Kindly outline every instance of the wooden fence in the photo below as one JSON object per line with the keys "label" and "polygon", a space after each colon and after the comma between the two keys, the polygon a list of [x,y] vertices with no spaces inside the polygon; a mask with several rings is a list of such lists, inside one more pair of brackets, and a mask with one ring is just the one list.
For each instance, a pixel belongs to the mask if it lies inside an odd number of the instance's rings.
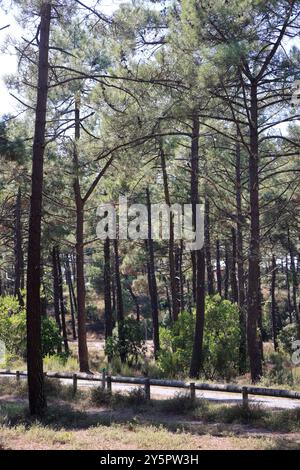
{"label": "wooden fence", "polygon": [[[106,375],[105,369],[101,375],[80,373],[54,372],[45,372],[45,377],[50,378],[72,380],[74,396],[76,394],[78,386],[78,380],[96,382],[100,382],[102,390],[107,389],[108,393],[112,393],[112,384],[115,383],[133,385],[139,385],[144,387],[145,395],[147,399],[151,399],[151,388],[156,386],[169,388],[184,389],[189,391],[191,399],[195,400],[196,394],[196,390],[233,393],[242,395],[243,402],[244,406],[248,406],[248,399],[249,395],[264,396],[294,399],[300,399],[300,392],[294,391],[247,386],[241,386],[233,384],[220,384],[198,383],[193,382],[189,383],[182,381],[154,379],[138,377],[127,377]],[[22,377],[27,377],[27,371],[22,371],[0,370],[0,375],[15,376],[17,381]]]}

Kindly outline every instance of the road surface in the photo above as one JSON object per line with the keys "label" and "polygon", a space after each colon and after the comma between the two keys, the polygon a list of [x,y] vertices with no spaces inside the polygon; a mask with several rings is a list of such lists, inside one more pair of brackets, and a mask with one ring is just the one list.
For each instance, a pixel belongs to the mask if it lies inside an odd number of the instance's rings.
{"label": "road surface", "polygon": [[[300,399],[295,399],[272,397],[257,396],[249,395],[249,403],[256,404],[269,408],[276,409],[295,409],[300,407]],[[204,398],[211,402],[214,402],[218,404],[242,404],[242,394],[225,392],[204,391],[196,390],[196,394],[197,398]],[[188,390],[185,391],[181,389],[158,386],[151,386],[151,398],[156,399],[166,399],[174,397],[179,393],[188,393]],[[127,393],[140,386],[133,384],[124,384],[112,383],[112,392],[117,391],[123,393]],[[81,388],[97,387],[101,386],[99,381],[87,381],[78,379],[77,386]],[[72,379],[55,379],[60,381],[63,385],[72,385]],[[0,377],[14,378],[14,376],[7,374],[1,374]],[[26,377],[21,376],[21,380],[26,380]]]}
{"label": "road surface", "polygon": [[[281,409],[294,409],[300,407],[300,399],[293,399],[273,397],[255,396],[249,394],[249,403],[259,404],[268,408]],[[205,391],[196,390],[196,396],[199,398],[203,398],[219,404],[238,404],[242,403],[242,394],[236,393]],[[165,399],[173,397],[179,393],[188,393],[188,391],[184,391],[181,389],[172,388],[157,386],[151,386],[151,398],[158,399]],[[112,391],[119,391],[117,392],[127,393],[138,387],[138,385],[120,384],[112,383]],[[78,380],[78,387],[86,388],[89,387],[99,387],[99,382]],[[72,381],[65,379],[61,379],[61,382],[67,385]]]}

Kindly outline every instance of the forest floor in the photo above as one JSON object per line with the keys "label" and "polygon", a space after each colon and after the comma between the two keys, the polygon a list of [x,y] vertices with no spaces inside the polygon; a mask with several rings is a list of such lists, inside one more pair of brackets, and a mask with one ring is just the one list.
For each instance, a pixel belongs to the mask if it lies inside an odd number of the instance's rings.
{"label": "forest floor", "polygon": [[71,396],[71,388],[48,381],[48,409],[44,417],[38,421],[32,419],[28,416],[25,384],[20,384],[16,387],[15,382],[9,379],[0,379],[0,449],[89,449],[100,450],[129,449],[152,450],[191,450],[210,449],[219,450],[256,449],[300,449],[300,410],[268,411],[252,405],[247,412],[237,405],[215,405],[199,399],[193,406],[187,397],[179,396],[165,400],[154,400],[149,403],[144,401],[142,396],[137,390],[126,396],[116,393],[112,399],[98,389],[79,391],[75,399]]}

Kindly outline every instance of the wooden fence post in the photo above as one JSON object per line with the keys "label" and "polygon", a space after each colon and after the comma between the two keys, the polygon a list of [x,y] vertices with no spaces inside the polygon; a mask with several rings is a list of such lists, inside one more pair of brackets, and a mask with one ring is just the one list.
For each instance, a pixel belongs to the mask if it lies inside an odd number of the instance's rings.
{"label": "wooden fence post", "polygon": [[107,390],[111,395],[112,391],[112,381],[111,376],[107,376]]}
{"label": "wooden fence post", "polygon": [[75,396],[77,392],[77,374],[73,374],[73,396]]}
{"label": "wooden fence post", "polygon": [[194,402],[196,398],[196,394],[195,383],[190,383],[190,397],[193,402]]}
{"label": "wooden fence post", "polygon": [[248,409],[249,402],[248,397],[248,392],[247,387],[243,387],[242,390],[243,407],[246,409]]}
{"label": "wooden fence post", "polygon": [[102,370],[102,390],[105,390],[106,384],[106,370],[104,367]]}
{"label": "wooden fence post", "polygon": [[147,378],[145,382],[144,389],[145,392],[145,396],[146,400],[150,400],[151,399],[150,384],[150,379]]}

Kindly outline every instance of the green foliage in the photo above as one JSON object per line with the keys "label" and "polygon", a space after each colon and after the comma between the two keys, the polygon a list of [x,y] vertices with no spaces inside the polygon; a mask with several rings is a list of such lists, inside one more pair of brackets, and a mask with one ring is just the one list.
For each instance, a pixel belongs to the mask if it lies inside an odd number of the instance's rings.
{"label": "green foliage", "polygon": [[[5,344],[8,355],[9,354],[24,358],[26,357],[26,310],[20,306],[17,299],[11,296],[0,297],[0,338]],[[48,317],[42,317],[42,350],[43,356],[51,355],[55,354],[61,341],[59,330],[54,320]]]}
{"label": "green foliage", "polygon": [[278,336],[278,339],[280,343],[280,345],[284,352],[288,353],[289,355],[293,355],[293,350],[292,346],[293,342],[297,340],[298,338],[297,324],[288,324],[281,330]]}
{"label": "green foliage", "polygon": [[[237,306],[226,300],[222,300],[217,294],[216,296],[206,298],[205,326],[203,348],[203,369],[205,376],[211,379],[216,377],[229,378],[234,375],[238,367],[240,334],[239,323],[239,314]],[[169,376],[174,376],[180,374],[185,375],[188,371],[192,352],[194,333],[195,312],[191,313],[182,311],[176,323],[169,329],[161,327],[160,331],[161,345],[161,351],[159,357],[159,367]]]}
{"label": "green foliage", "polygon": [[292,370],[289,359],[289,356],[282,352],[275,352],[270,355],[268,367],[264,375],[264,384],[267,386],[288,384],[288,385],[292,386],[294,382]]}
{"label": "green foliage", "polygon": [[187,372],[189,367],[193,345],[194,327],[195,313],[192,314],[185,311],[179,315],[178,319],[170,328],[162,327],[160,329],[160,337],[161,349],[158,361],[159,366],[164,372],[169,377],[175,376],[181,373],[183,374]]}
{"label": "green foliage", "polygon": [[105,349],[105,353],[109,358],[125,356],[127,360],[129,365],[137,364],[140,358],[145,356],[146,350],[142,326],[138,321],[128,316],[124,321],[121,327],[122,331],[121,339],[120,340],[118,328],[114,329],[112,337],[108,338],[106,342]]}
{"label": "green foliage", "polygon": [[204,346],[203,350],[204,358],[203,365],[206,376],[212,379],[218,376],[228,379],[234,375],[238,367],[239,355],[240,334],[239,321],[239,312],[236,305],[227,300],[222,300],[217,294],[216,296],[206,298],[205,328],[204,335]]}

